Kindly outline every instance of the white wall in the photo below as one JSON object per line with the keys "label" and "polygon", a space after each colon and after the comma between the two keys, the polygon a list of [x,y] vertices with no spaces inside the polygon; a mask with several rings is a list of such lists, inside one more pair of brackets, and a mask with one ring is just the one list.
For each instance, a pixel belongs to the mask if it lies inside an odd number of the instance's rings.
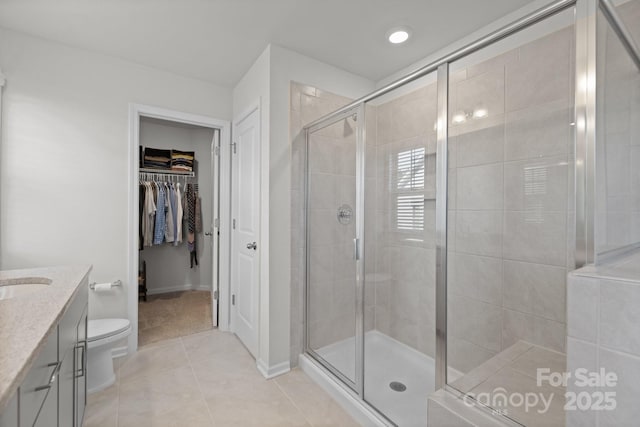
{"label": "white wall", "polygon": [[233,91],[233,108],[234,120],[253,105],[257,100],[261,99],[262,175],[262,226],[261,239],[262,247],[270,249],[261,253],[260,351],[259,360],[267,369],[289,363],[290,302],[291,190],[291,159],[289,129],[290,81],[297,81],[350,97],[361,96],[374,89],[374,82],[275,45],[269,45]]}
{"label": "white wall", "polygon": [[[231,91],[205,82],[183,77],[111,57],[74,48],[0,28],[0,66],[7,78],[3,99],[2,122],[2,144],[0,148],[0,268],[6,269],[63,264],[94,264],[91,279],[99,282],[121,279],[127,287],[128,228],[128,104],[132,102],[156,106],[228,120],[231,116]],[[89,317],[126,316],[126,289],[120,289],[111,294],[101,294],[99,300],[90,295]]]}
{"label": "white wall", "polygon": [[203,229],[201,233],[196,233],[196,248],[199,265],[190,266],[190,253],[187,248],[186,233],[182,242],[176,246],[166,243],[145,248],[140,253],[140,261],[145,260],[147,264],[147,284],[149,294],[191,289],[210,290],[212,286],[213,257],[212,252],[212,237],[204,235],[212,223],[213,205],[212,166],[211,155],[214,130],[142,117],[140,124],[140,144],[146,147],[191,151],[195,153],[195,171],[200,195]]}
{"label": "white wall", "polygon": [[276,45],[271,45],[271,77],[270,82],[271,92],[270,113],[271,117],[270,148],[270,228],[278,232],[271,235],[270,246],[270,337],[271,343],[269,357],[270,364],[275,364],[290,360],[290,317],[292,308],[290,302],[291,274],[291,195],[292,188],[291,175],[291,144],[289,120],[291,94],[290,93],[290,81],[298,82],[343,96],[354,99],[365,95],[374,89],[374,83],[369,80]]}
{"label": "white wall", "polygon": [[[270,68],[270,47],[267,47],[250,68],[233,90],[233,124],[236,124],[258,104],[260,108],[261,167],[260,175],[261,179],[260,199],[260,227],[259,248],[267,248],[269,237],[268,217],[269,209],[269,133],[270,126],[269,117],[269,106],[270,92],[269,88]],[[259,358],[268,364],[269,342],[269,261],[269,250],[259,250],[260,260],[259,343]]]}

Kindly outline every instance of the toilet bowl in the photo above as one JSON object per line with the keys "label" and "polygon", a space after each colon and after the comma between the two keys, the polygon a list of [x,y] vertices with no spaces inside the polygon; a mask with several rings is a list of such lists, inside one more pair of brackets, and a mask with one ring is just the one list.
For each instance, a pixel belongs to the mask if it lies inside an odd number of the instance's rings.
{"label": "toilet bowl", "polygon": [[87,366],[87,389],[88,393],[96,392],[108,387],[115,382],[115,375],[113,367],[112,348],[111,344],[122,339],[127,337],[131,332],[131,325],[129,319],[97,319],[88,321],[87,340],[88,355]]}

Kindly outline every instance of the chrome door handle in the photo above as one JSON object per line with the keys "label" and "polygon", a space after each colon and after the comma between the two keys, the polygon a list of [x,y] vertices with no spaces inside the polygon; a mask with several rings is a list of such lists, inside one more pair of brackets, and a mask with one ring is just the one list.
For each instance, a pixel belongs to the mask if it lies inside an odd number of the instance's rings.
{"label": "chrome door handle", "polygon": [[251,242],[253,243],[249,243],[246,245],[247,249],[250,249],[257,250],[257,243],[255,242]]}
{"label": "chrome door handle", "polygon": [[210,232],[205,232],[204,234],[207,236],[210,236],[214,233]]}

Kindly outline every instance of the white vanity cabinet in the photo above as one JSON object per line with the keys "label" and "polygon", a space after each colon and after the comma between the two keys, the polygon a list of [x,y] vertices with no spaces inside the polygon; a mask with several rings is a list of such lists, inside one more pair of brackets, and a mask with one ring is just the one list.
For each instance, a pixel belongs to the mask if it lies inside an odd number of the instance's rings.
{"label": "white vanity cabinet", "polygon": [[85,280],[78,288],[77,292],[57,325],[53,328],[27,374],[13,397],[0,415],[0,427],[82,427],[86,401],[86,343],[88,284]]}
{"label": "white vanity cabinet", "polygon": [[[59,351],[61,362],[59,383],[58,414],[59,426],[81,426],[84,414],[86,390],[86,355],[87,301],[87,292],[88,286],[84,285],[78,292],[78,295],[69,307],[66,314],[59,324]],[[81,292],[84,292],[84,297],[78,298]]]}
{"label": "white vanity cabinet", "polygon": [[[57,394],[57,381],[59,365],[58,361],[58,336],[56,327],[49,335],[44,346],[35,360],[30,370],[18,390],[19,397],[18,401],[19,427],[54,425],[49,423],[43,424],[46,417],[50,422],[57,419]],[[42,418],[38,423],[38,416]]]}
{"label": "white vanity cabinet", "polygon": [[9,401],[5,409],[0,415],[0,426],[4,427],[9,426],[13,427],[18,425],[18,402],[17,395],[16,393]]}

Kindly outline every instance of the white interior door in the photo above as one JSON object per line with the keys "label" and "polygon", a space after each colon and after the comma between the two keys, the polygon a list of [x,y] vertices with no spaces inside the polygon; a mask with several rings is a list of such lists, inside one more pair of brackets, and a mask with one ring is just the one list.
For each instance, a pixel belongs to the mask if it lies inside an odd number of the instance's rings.
{"label": "white interior door", "polygon": [[220,129],[214,129],[212,145],[212,153],[211,157],[212,165],[211,172],[212,170],[213,206],[213,212],[212,219],[213,223],[210,228],[210,232],[212,235],[212,290],[211,294],[212,302],[212,319],[213,327],[219,327],[219,297],[220,293],[219,286],[219,267],[220,255],[219,251],[220,245],[220,230],[219,228],[220,214]]}
{"label": "white interior door", "polygon": [[260,243],[258,239],[259,234],[260,186],[260,134],[259,109],[256,109],[234,125],[234,144],[232,148],[232,266],[231,282],[232,286],[231,307],[231,328],[252,354],[257,358],[258,342],[259,265]]}

